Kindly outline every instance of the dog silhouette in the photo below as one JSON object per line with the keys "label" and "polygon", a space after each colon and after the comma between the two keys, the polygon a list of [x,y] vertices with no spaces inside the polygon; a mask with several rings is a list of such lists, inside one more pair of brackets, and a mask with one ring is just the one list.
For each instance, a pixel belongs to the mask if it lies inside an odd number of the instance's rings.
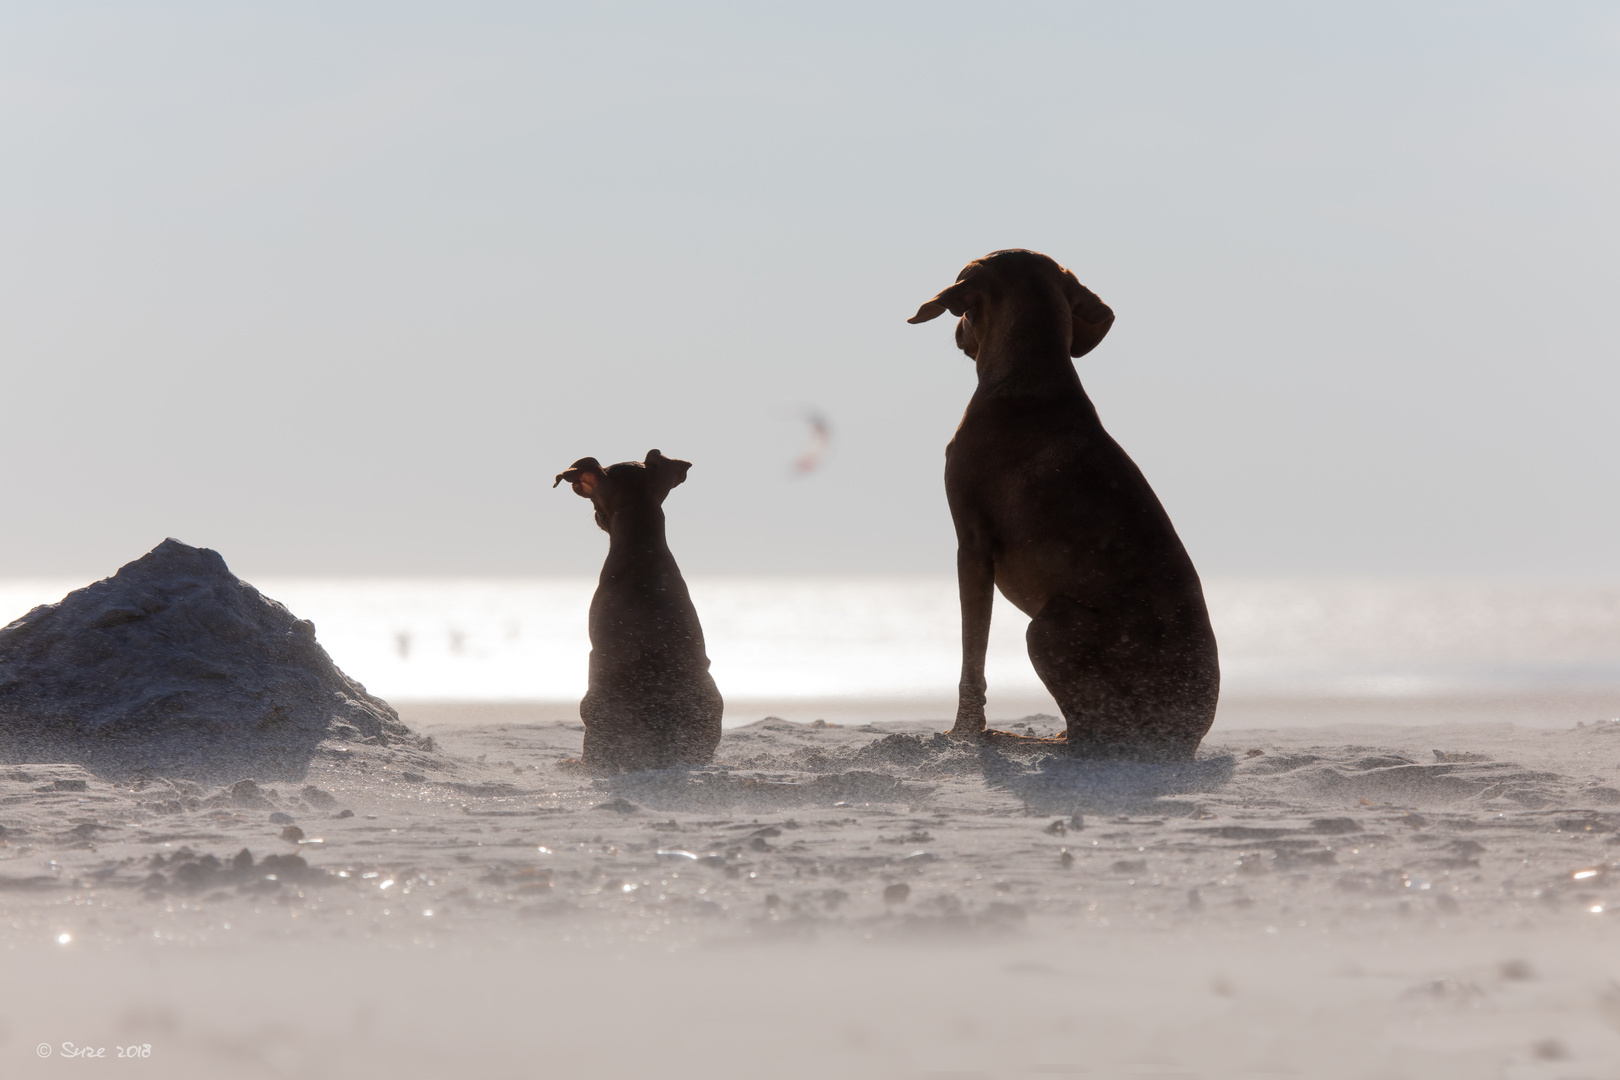
{"label": "dog silhouette", "polygon": [[1071,361],[1099,345],[1114,321],[1112,309],[1048,256],[1025,250],[1003,250],[967,264],[955,283],[922,305],[909,322],[924,323],[948,312],[959,317],[955,343],[976,362],[978,386],[946,451],[946,491],[957,534],[963,653],[955,736],[985,733],[985,659],[994,589],[1032,618],[1026,637],[1032,665],[1064,713],[1067,746],[1080,756],[1162,760],[1190,760],[1213,721],[1219,690],[1218,654],[1199,578],[1168,516],[1138,467],[1105,431]]}
{"label": "dog silhouette", "polygon": [[721,737],[723,701],[710,672],[702,629],[683,577],[666,542],[663,503],[670,490],[684,481],[691,463],[666,457],[654,448],[643,462],[624,462],[603,468],[595,458],[582,458],[557,477],[553,487],[567,480],[575,493],[593,502],[596,523],[610,535],[610,546],[589,613],[590,658],[588,690],[579,706],[585,728],[583,764],[591,769],[614,772],[708,763]]}

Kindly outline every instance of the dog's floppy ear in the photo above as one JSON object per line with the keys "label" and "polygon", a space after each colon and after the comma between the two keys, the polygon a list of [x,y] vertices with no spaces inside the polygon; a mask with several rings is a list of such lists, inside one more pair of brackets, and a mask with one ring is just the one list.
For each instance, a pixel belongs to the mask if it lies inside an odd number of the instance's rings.
{"label": "dog's floppy ear", "polygon": [[666,457],[658,449],[652,449],[647,454],[643,463],[661,499],[674,487],[684,482],[691,465],[688,461]]}
{"label": "dog's floppy ear", "polygon": [[911,324],[919,324],[933,320],[948,311],[955,315],[960,315],[968,309],[970,286],[968,281],[958,281],[922,305],[914,316],[906,321]]}
{"label": "dog's floppy ear", "polygon": [[1072,312],[1071,356],[1077,358],[1082,357],[1096,347],[1107,334],[1115,318],[1114,313],[1097,295],[1081,284],[1071,271],[1065,270],[1064,275],[1066,289]]}
{"label": "dog's floppy ear", "polygon": [[592,498],[606,479],[605,473],[595,457],[587,457],[578,460],[567,470],[557,475],[554,482],[554,488],[566,480],[576,494],[586,498]]}

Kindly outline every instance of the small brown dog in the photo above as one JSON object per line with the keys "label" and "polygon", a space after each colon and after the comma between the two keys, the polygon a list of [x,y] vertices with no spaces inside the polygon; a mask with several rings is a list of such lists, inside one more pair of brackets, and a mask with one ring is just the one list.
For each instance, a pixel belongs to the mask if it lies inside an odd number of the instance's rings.
{"label": "small brown dog", "polygon": [[583,765],[595,770],[624,771],[708,763],[721,737],[722,699],[710,672],[701,625],[678,566],[666,543],[662,503],[671,489],[684,481],[691,463],[665,457],[656,449],[649,451],[644,463],[624,462],[603,469],[595,458],[582,458],[555,479],[594,504],[596,523],[610,535],[610,547],[590,609],[589,630],[591,646],[588,690],[579,707],[585,727]]}
{"label": "small brown dog", "polygon": [[923,305],[909,322],[924,323],[948,311],[959,316],[955,341],[976,363],[979,383],[946,454],[946,490],[958,538],[958,571],[963,630],[963,662],[954,735],[971,736],[985,732],[985,660],[994,589],[1032,618],[1026,637],[1033,666],[1064,712],[1067,745],[1081,756],[1163,760],[1190,760],[1213,721],[1220,683],[1217,650],[1198,576],[1164,509],[1138,468],[1103,428],[1070,360],[1092,351],[1113,325],[1113,311],[1054,260],[1035,252],[1007,249],[968,264],[954,284]]}

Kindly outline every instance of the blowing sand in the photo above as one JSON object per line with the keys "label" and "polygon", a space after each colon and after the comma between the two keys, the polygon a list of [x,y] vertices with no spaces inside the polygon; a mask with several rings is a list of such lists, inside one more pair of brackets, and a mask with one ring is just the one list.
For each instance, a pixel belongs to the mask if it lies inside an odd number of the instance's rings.
{"label": "blowing sand", "polygon": [[[1491,722],[1218,729],[1191,766],[1073,764],[1033,748],[963,746],[921,722],[818,726],[771,719],[726,731],[715,766],[600,779],[571,770],[581,728],[568,721],[449,723],[406,711],[403,719],[437,740],[433,756],[380,746],[323,745],[300,781],[203,784],[161,777],[107,781],[74,764],[0,766],[0,933],[7,977],[0,984],[0,1054],[7,1075],[54,1074],[71,1048],[150,1055],[105,1066],[181,1076],[486,1075],[744,1077],[1100,1076],[1595,1077],[1620,1075],[1620,933],[1620,722],[1541,729]],[[1058,722],[1036,715],[1016,730],[1049,734]]]}

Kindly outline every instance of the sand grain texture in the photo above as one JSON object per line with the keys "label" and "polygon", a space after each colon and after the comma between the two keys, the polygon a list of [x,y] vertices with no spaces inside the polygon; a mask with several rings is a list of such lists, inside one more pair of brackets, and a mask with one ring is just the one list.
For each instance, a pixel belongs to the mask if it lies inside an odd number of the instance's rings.
{"label": "sand grain texture", "polygon": [[[714,765],[595,779],[562,765],[580,749],[578,724],[437,728],[436,773],[396,746],[316,756],[299,783],[106,779],[71,763],[0,766],[0,930],[14,976],[0,992],[1,1056],[20,1065],[38,1041],[135,1039],[155,1045],[168,1075],[340,1075],[364,1067],[412,1077],[476,1067],[511,1076],[535,1066],[567,1076],[1086,1075],[1521,1077],[1614,1076],[1620,1063],[1620,952],[1611,907],[1620,901],[1620,723],[1541,732],[1502,725],[1227,732],[1187,766],[1093,764],[945,739],[922,723],[819,728],[770,719],[725,733]],[[1053,733],[1056,719],[1032,716],[1019,731]]]}

